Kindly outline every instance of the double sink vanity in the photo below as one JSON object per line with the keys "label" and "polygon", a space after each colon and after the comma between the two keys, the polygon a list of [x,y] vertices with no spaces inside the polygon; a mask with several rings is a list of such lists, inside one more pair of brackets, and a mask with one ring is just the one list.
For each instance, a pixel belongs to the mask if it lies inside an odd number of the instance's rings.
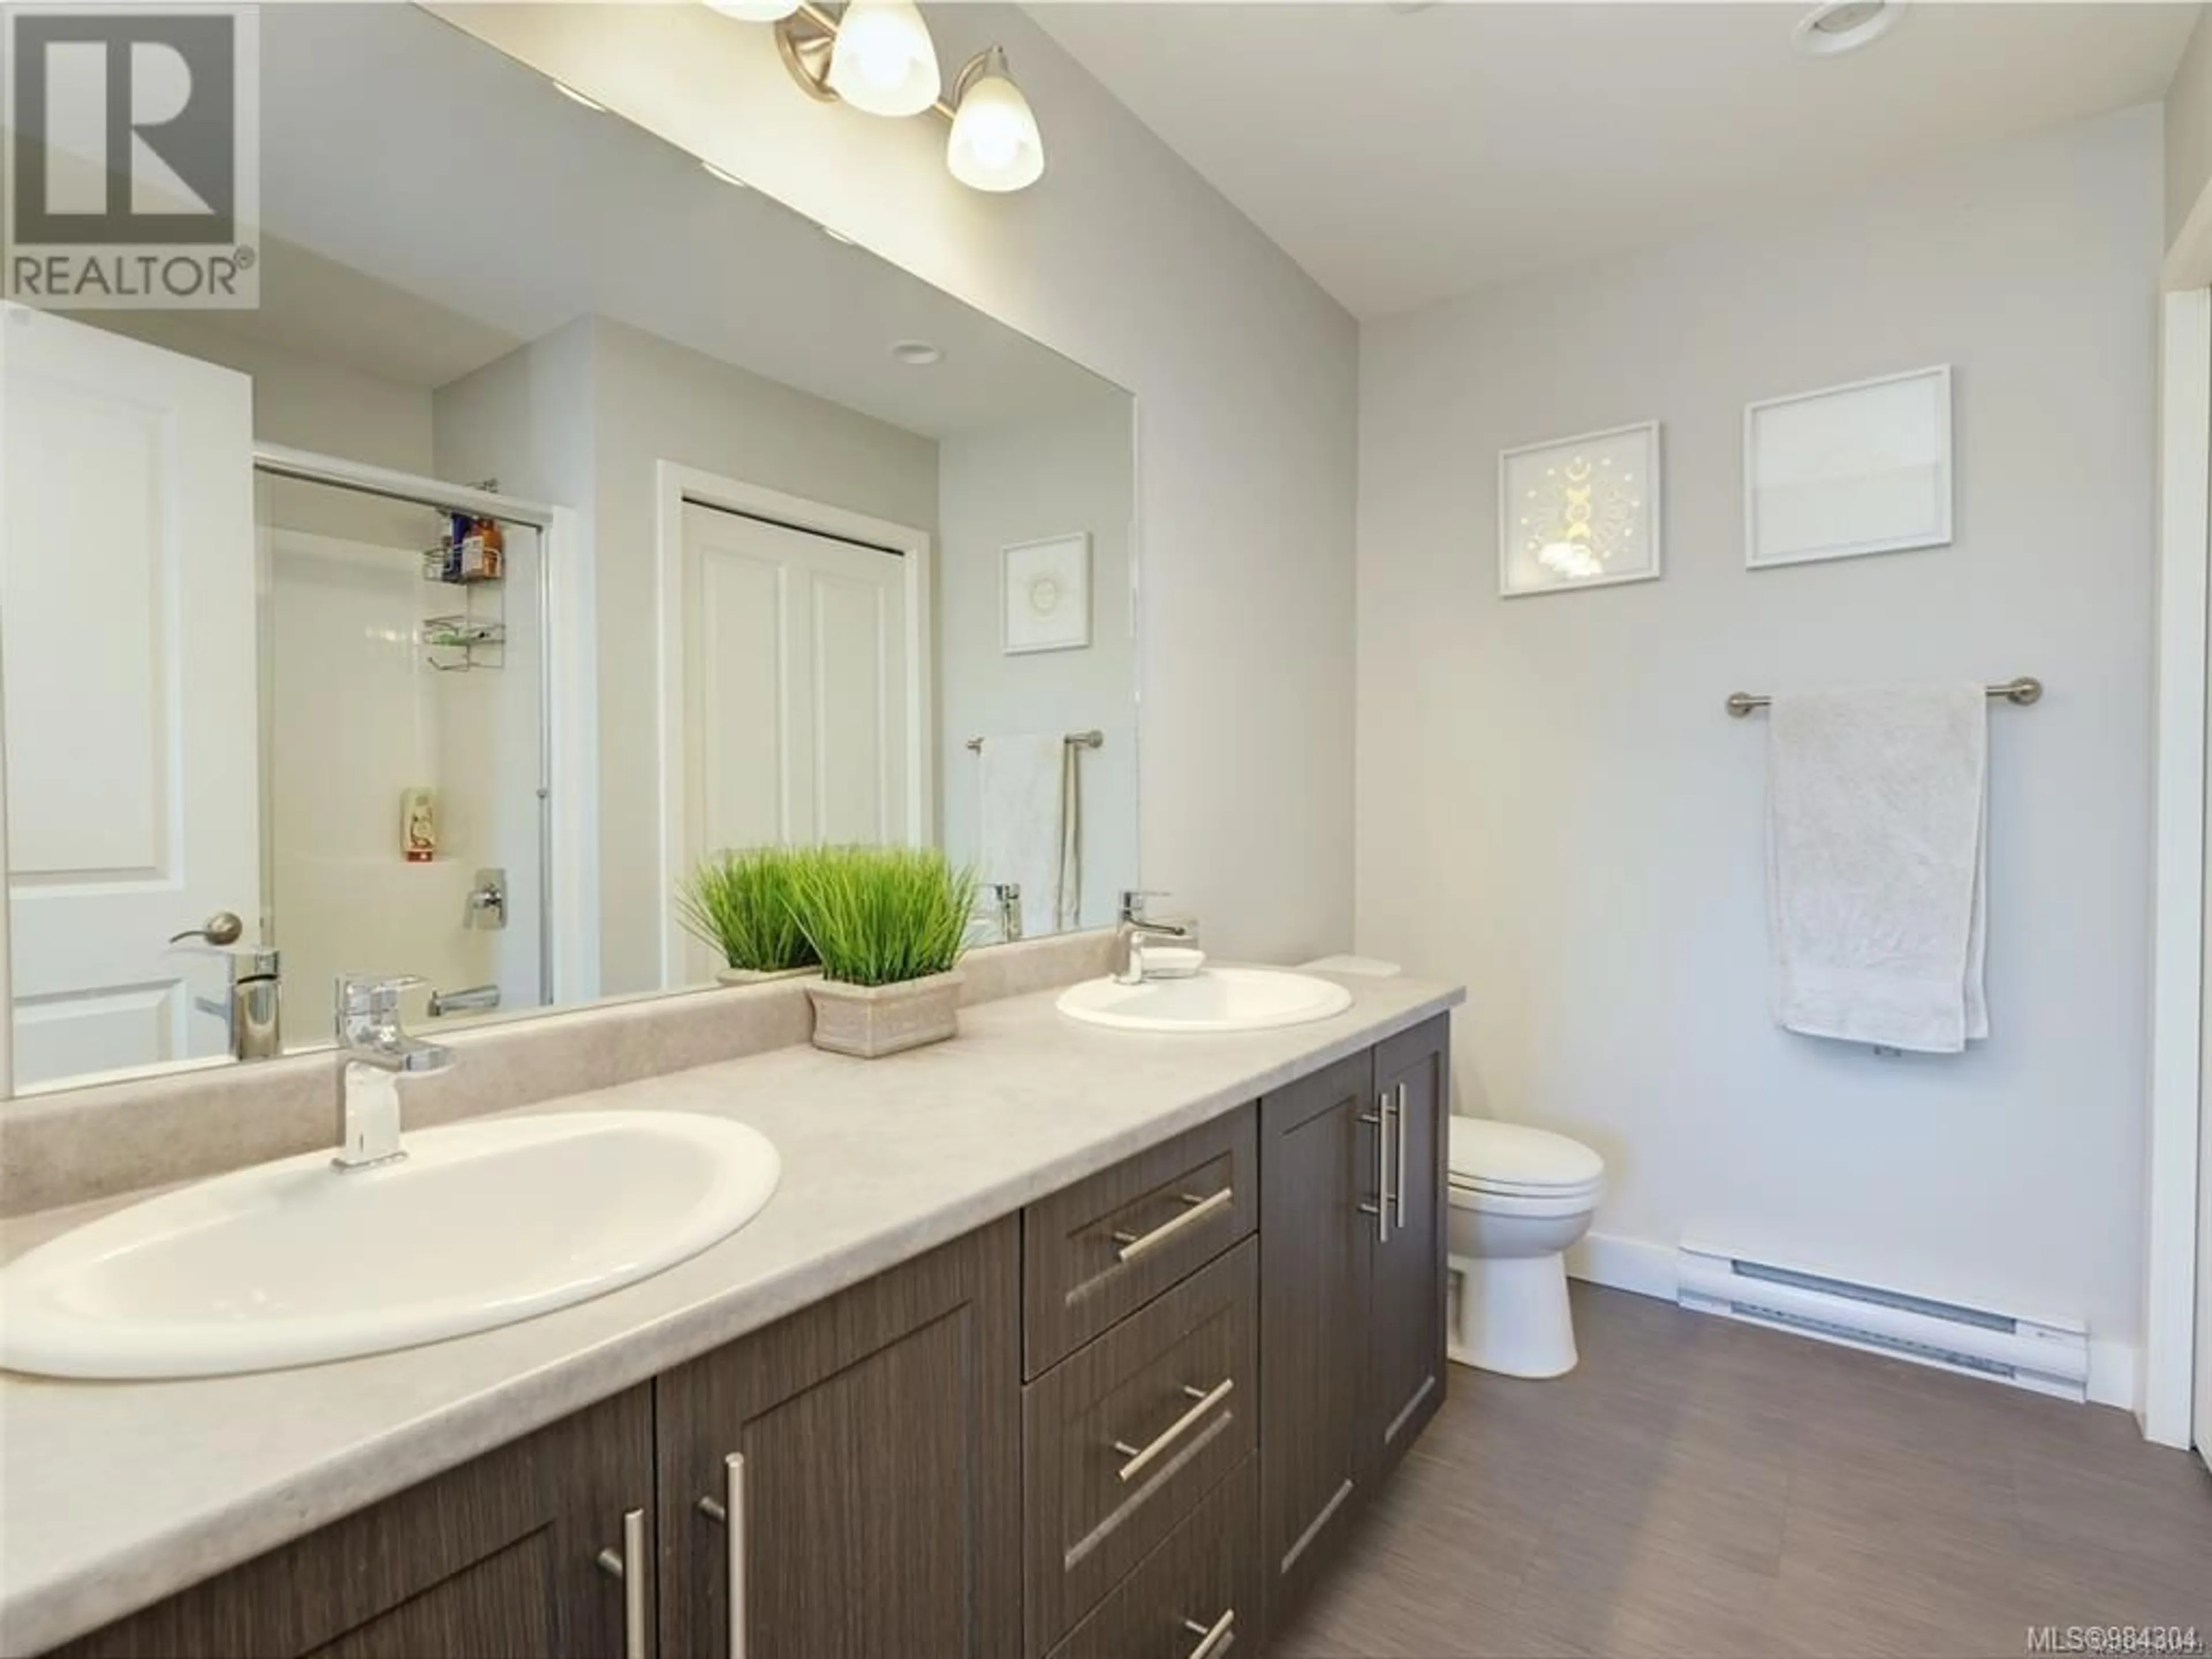
{"label": "double sink vanity", "polygon": [[[1449,987],[1216,969],[1128,987],[1092,978],[969,1006],[956,1042],[874,1063],[789,1045],[409,1134],[407,1160],[340,1174],[314,1152],[182,1188],[145,1204],[19,1218],[1,1235],[11,1256],[46,1245],[9,1282],[9,1364],[138,1382],[0,1376],[8,1525],[0,1537],[0,1647],[11,1653],[410,1656],[1206,1655],[1256,1649],[1329,1559],[1370,1492],[1443,1401],[1443,1147]],[[665,1000],[700,1011],[798,994],[767,986]]]}

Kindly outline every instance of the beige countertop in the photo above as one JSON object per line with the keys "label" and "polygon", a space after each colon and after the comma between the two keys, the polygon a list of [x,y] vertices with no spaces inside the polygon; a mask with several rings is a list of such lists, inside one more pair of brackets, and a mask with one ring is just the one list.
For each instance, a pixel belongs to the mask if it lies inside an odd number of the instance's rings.
{"label": "beige countertop", "polygon": [[[543,1103],[528,1111],[647,1109],[729,1115],[765,1133],[784,1160],[777,1194],[750,1224],[694,1258],[639,1284],[557,1312],[477,1335],[341,1363],[240,1376],[155,1382],[86,1383],[0,1374],[0,1651],[33,1654],[199,1581],[787,1315],[1464,1000],[1462,989],[1433,981],[1352,980],[1352,1008],[1328,1021],[1228,1036],[1097,1030],[1058,1014],[1049,991],[964,1009],[958,1040],[882,1060],[859,1062],[799,1046]],[[0,1255],[9,1255],[124,1200],[21,1218],[0,1227]]]}

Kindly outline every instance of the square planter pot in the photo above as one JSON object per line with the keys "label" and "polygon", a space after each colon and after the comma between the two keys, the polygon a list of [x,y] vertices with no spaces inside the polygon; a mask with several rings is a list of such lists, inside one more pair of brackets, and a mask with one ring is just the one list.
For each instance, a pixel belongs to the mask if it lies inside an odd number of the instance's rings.
{"label": "square planter pot", "polygon": [[812,965],[782,970],[763,970],[728,968],[717,969],[714,981],[720,986],[746,986],[818,975],[820,969]]}
{"label": "square planter pot", "polygon": [[862,987],[825,980],[809,981],[806,989],[814,1008],[813,1045],[829,1051],[865,1058],[879,1057],[944,1040],[957,1034],[957,1009],[963,976],[956,970],[883,987]]}

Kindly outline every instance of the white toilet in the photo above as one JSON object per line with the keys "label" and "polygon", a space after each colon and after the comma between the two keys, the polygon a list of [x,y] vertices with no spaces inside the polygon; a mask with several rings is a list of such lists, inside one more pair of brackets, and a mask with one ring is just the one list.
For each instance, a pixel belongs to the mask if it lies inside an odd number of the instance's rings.
{"label": "white toilet", "polygon": [[1455,1362],[1510,1376],[1534,1378],[1559,1376],[1577,1362],[1562,1253],[1586,1233],[1604,1190],[1604,1163],[1596,1152],[1568,1137],[1522,1126],[1456,1115],[1449,1120],[1449,1258],[1455,1285],[1449,1354]]}

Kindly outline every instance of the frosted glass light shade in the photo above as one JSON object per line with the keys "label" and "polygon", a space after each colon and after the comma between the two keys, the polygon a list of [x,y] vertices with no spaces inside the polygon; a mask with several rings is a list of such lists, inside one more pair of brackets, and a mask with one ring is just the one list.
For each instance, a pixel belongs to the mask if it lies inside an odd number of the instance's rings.
{"label": "frosted glass light shade", "polygon": [[957,180],[977,190],[1000,192],[1021,190],[1037,180],[1044,167],[1044,156],[1040,131],[1031,109],[1018,88],[1002,74],[989,72],[975,80],[962,97],[947,143],[947,166]]}
{"label": "frosted glass light shade", "polygon": [[770,23],[778,21],[798,10],[799,0],[706,0],[706,3],[719,13],[741,21]]}
{"label": "frosted glass light shade", "polygon": [[896,117],[914,115],[929,108],[940,94],[940,76],[934,46],[921,13],[911,0],[853,0],[839,19],[827,77],[828,85],[843,102],[868,113]]}

